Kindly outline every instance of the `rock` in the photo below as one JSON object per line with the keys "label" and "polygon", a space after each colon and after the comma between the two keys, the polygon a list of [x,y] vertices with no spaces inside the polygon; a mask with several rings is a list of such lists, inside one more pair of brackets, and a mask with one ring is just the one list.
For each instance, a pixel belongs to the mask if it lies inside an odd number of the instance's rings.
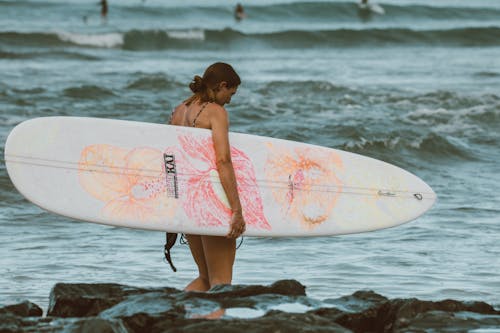
{"label": "rock", "polygon": [[365,333],[368,332],[383,332],[385,323],[378,318],[378,312],[379,306],[375,306],[367,309],[361,312],[351,313],[344,313],[339,315],[335,318],[335,322],[355,332]]}
{"label": "rock", "polygon": [[116,333],[169,332],[199,332],[203,333],[220,332],[351,332],[382,332],[465,331],[500,327],[500,312],[485,302],[462,302],[454,300],[426,301],[415,299],[389,299],[372,291],[358,291],[351,295],[321,301],[308,298],[305,293],[305,286],[294,280],[281,280],[268,286],[254,285],[218,286],[206,293],[186,292],[172,288],[138,288],[116,284],[56,284],[51,290],[48,317],[41,317],[41,309],[33,303],[25,302],[0,308],[0,332],[62,332],[71,333],[102,332]]}
{"label": "rock", "polygon": [[66,327],[65,331],[73,333],[97,333],[95,332],[104,333],[127,333],[128,331],[123,324],[119,321],[111,321],[107,320],[97,317],[91,317],[82,319]]}
{"label": "rock", "polygon": [[187,319],[182,315],[174,311],[170,311],[159,316],[154,316],[143,313],[139,313],[129,317],[122,318],[123,323],[130,333],[157,332],[163,332],[178,328],[182,330],[188,322],[200,320],[198,319]]}
{"label": "rock", "polygon": [[262,317],[256,318],[251,320],[247,319],[236,319],[228,320],[224,319],[212,320],[191,319],[172,320],[173,319],[159,321],[150,328],[149,332],[154,333],[166,332],[193,333],[231,333],[235,332],[256,333],[266,333],[270,332],[283,333],[297,333],[301,332],[308,333],[321,333],[332,332],[345,333],[352,332],[347,329],[326,318],[312,314],[299,314],[287,313],[279,311],[272,311]]}
{"label": "rock", "polygon": [[378,317],[380,321],[384,323],[384,331],[399,330],[407,326],[414,318],[423,313],[434,311],[440,311],[445,314],[456,312],[469,311],[484,314],[500,314],[500,312],[495,311],[491,306],[483,302],[462,302],[454,300],[446,300],[434,302],[432,301],[424,301],[413,298],[414,299],[397,299],[389,301],[382,305],[378,310]]}
{"label": "rock", "polygon": [[438,311],[430,311],[418,314],[401,325],[394,330],[394,333],[431,331],[436,332],[469,332],[474,330],[488,332],[497,332],[500,327],[500,316],[483,315],[467,312],[456,313],[452,312]]}
{"label": "rock", "polygon": [[222,285],[214,287],[210,291],[205,293],[195,292],[183,293],[179,295],[178,302],[190,299],[204,299],[216,302],[223,308],[236,307],[253,307],[257,304],[262,302],[275,301],[283,303],[289,302],[291,298],[293,301],[298,297],[305,296],[305,286],[294,280],[280,280],[268,286],[256,285]]}
{"label": "rock", "polygon": [[193,297],[216,299],[216,298],[243,297],[255,296],[265,294],[275,294],[289,296],[305,296],[305,287],[296,280],[280,280],[269,286],[255,285],[251,285],[247,286],[243,285],[222,285],[216,286],[206,293],[191,292],[189,294]]}
{"label": "rock", "polygon": [[[131,316],[137,313],[144,313],[154,315],[159,315],[169,311],[175,308],[178,312],[183,313],[184,311],[182,307],[178,307],[176,308],[174,295],[173,293],[157,292],[151,291],[153,292],[145,292],[142,294],[132,295],[128,296],[126,300],[119,303],[99,313],[99,315],[104,318],[118,318]],[[176,292],[180,294],[180,291]]]}
{"label": "rock", "polygon": [[[116,284],[72,284],[58,283],[51,290],[49,302],[49,307],[47,315],[61,317],[77,317],[94,316],[102,311],[111,307],[119,303],[130,295],[138,294],[148,292],[150,289],[145,289]],[[172,288],[167,288],[164,290],[176,290]]]}
{"label": "rock", "polygon": [[43,312],[43,310],[37,305],[31,302],[27,301],[20,303],[3,307],[4,308],[0,308],[0,314],[10,313],[11,314],[22,317],[37,316],[42,316]]}
{"label": "rock", "polygon": [[368,291],[362,290],[364,291],[357,291],[351,295],[345,296],[335,299],[328,299],[324,302],[331,304],[337,308],[345,311],[352,312],[359,312],[384,303],[388,300],[387,298],[374,292],[369,290]]}
{"label": "rock", "polygon": [[9,313],[3,313],[1,314],[0,315],[0,333],[14,333],[20,332],[20,327],[22,327],[22,319],[17,316],[14,315]]}

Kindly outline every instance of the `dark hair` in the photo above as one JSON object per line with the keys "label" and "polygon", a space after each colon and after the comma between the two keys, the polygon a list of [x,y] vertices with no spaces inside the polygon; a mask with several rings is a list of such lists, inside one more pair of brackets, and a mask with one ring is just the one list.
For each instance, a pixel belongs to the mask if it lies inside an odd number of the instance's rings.
{"label": "dark hair", "polygon": [[238,86],[241,84],[241,79],[232,66],[226,63],[218,62],[209,66],[205,71],[202,77],[195,75],[192,82],[188,85],[193,93],[191,97],[184,101],[185,105],[190,105],[194,100],[198,99],[202,102],[215,102],[215,95],[218,85],[223,81],[227,83],[227,87],[230,88]]}

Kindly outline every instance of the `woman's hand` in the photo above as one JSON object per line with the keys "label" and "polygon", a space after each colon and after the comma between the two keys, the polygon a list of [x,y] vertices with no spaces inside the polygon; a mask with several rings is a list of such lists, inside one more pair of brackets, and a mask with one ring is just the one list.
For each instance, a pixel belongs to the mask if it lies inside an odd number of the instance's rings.
{"label": "woman's hand", "polygon": [[230,229],[226,237],[235,239],[245,232],[246,228],[246,225],[241,211],[240,210],[233,212],[233,216],[232,214]]}

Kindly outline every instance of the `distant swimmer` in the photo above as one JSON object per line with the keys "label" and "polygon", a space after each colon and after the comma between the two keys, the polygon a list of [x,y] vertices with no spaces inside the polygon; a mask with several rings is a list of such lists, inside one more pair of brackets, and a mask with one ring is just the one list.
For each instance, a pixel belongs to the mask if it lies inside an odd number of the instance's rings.
{"label": "distant swimmer", "polygon": [[239,2],[235,7],[234,16],[236,20],[236,21],[240,21],[245,18],[247,17],[243,7]]}
{"label": "distant swimmer", "polygon": [[107,22],[107,18],[108,8],[107,0],[102,0],[100,1],[101,9],[101,19],[103,23],[105,23]]}

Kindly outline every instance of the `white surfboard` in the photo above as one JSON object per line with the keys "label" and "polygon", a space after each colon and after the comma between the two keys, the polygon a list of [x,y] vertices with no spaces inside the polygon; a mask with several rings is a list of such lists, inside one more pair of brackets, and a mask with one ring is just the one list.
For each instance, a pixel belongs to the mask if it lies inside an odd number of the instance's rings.
{"label": "white surfboard", "polygon": [[[67,117],[47,117],[28,120],[15,127],[8,136],[5,147],[5,160],[8,173],[15,187],[31,202],[51,212],[75,219],[115,226],[210,235],[223,235],[227,234],[230,218],[230,209],[214,163],[214,151],[210,130],[139,122],[93,118]],[[339,150],[313,145],[253,135],[230,133],[231,153],[247,227],[246,236],[308,236],[331,235],[364,232],[395,226],[417,218],[431,207],[437,198],[433,190],[419,178],[396,166],[371,158]]]}
{"label": "white surfboard", "polygon": [[375,13],[380,15],[384,15],[385,13],[385,12],[384,8],[380,6],[381,5],[375,3],[371,3],[367,4],[359,3],[358,6],[359,10],[367,11]]}

